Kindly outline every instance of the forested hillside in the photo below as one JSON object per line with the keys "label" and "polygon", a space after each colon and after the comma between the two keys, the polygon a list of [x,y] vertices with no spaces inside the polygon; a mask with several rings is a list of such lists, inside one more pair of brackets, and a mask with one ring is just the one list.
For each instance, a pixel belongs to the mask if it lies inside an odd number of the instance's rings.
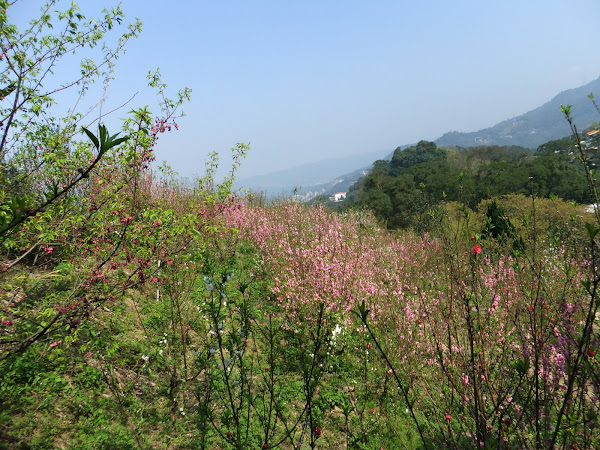
{"label": "forested hillside", "polygon": [[471,148],[451,147],[439,147],[433,142],[421,141],[417,145],[404,150],[397,148],[391,161],[379,160],[374,163],[372,171],[353,186],[349,195],[349,203],[371,209],[380,220],[385,221],[389,228],[404,228],[423,221],[423,217],[431,207],[443,200],[459,201],[474,209],[483,199],[510,194],[522,194],[548,198],[552,196],[579,203],[591,202],[584,169],[579,160],[570,149],[574,146],[570,137],[541,145],[536,151],[516,146],[483,146]]}

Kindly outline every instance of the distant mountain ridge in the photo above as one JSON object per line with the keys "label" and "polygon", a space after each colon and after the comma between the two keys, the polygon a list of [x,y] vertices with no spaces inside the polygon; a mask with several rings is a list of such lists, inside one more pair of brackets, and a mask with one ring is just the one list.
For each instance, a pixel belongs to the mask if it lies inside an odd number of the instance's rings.
{"label": "distant mountain ridge", "polygon": [[516,145],[529,148],[536,148],[543,143],[570,135],[570,128],[561,110],[561,105],[572,105],[572,116],[578,127],[582,129],[588,126],[594,121],[600,120],[600,115],[588,97],[589,93],[600,92],[600,77],[594,81],[578,88],[563,91],[557,95],[550,101],[535,109],[519,116],[501,122],[489,128],[473,132],[460,132],[454,131],[446,133],[434,142],[439,146],[453,146],[470,147],[482,145]]}
{"label": "distant mountain ridge", "polygon": [[[577,128],[582,130],[595,121],[600,121],[600,115],[588,97],[590,93],[600,94],[600,78],[583,86],[561,92],[548,102],[533,110],[519,116],[505,120],[491,127],[472,132],[451,131],[444,134],[434,142],[439,146],[449,146],[472,147],[485,145],[518,146],[534,149],[546,142],[567,136],[571,133],[568,123],[560,109],[561,105],[572,105],[572,115]],[[376,152],[333,159],[329,159],[263,175],[243,179],[235,184],[256,191],[262,191],[271,196],[278,195],[291,196],[296,188],[305,201],[321,194],[328,195],[337,191],[345,191],[367,171],[377,159],[391,159],[394,150],[386,152]]]}
{"label": "distant mountain ridge", "polygon": [[[246,189],[265,192],[268,196],[276,196],[281,195],[290,196],[295,189],[301,194],[313,193],[307,199],[315,195],[322,194],[339,184],[337,190],[344,190],[361,176],[359,172],[363,169],[358,168],[370,169],[374,160],[386,157],[387,151],[382,151],[355,155],[350,155],[346,157],[326,159],[317,162],[305,164],[292,168],[263,175],[253,176],[239,180],[236,184]],[[341,175],[352,172],[352,182],[345,182],[348,176]]]}

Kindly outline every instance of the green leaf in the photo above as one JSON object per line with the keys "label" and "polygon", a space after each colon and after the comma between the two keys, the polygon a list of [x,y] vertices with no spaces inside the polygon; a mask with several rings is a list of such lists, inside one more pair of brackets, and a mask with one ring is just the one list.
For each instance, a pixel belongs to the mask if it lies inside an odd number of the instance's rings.
{"label": "green leaf", "polygon": [[361,321],[365,324],[367,323],[368,313],[369,315],[370,310],[365,308],[366,307],[364,299],[360,305],[359,305],[357,309],[352,309],[351,312],[352,312],[358,316]]}
{"label": "green leaf", "polygon": [[106,141],[107,133],[108,135],[106,127],[103,125],[99,125],[99,133],[101,148]]}
{"label": "green leaf", "polygon": [[82,129],[86,134],[92,142],[96,148],[97,149],[101,148],[98,140],[94,134],[90,132],[87,128],[83,127],[82,128]]}
{"label": "green leaf", "polygon": [[592,241],[593,241],[600,230],[600,228],[597,228],[595,227],[591,224],[587,222],[585,224],[586,233],[587,231],[588,235]]}
{"label": "green leaf", "polygon": [[110,144],[111,144],[109,148],[115,147],[116,146],[126,141],[131,137],[129,136],[126,136],[119,138],[114,141],[111,142]]}
{"label": "green leaf", "polygon": [[518,360],[513,362],[513,366],[517,372],[521,375],[524,375],[528,372],[530,365],[529,361],[523,360]]}
{"label": "green leaf", "polygon": [[586,280],[582,282],[582,285],[588,293],[588,294],[592,295],[592,288],[590,280]]}
{"label": "green leaf", "polygon": [[2,100],[9,95],[16,89],[17,85],[16,83],[12,82],[6,87],[2,89],[0,89],[0,100]]}

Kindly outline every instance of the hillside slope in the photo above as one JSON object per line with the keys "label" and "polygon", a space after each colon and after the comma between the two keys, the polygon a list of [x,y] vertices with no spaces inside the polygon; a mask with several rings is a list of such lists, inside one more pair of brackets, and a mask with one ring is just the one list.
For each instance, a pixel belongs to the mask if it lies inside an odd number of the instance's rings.
{"label": "hillside slope", "polygon": [[570,134],[569,126],[560,109],[561,105],[572,105],[573,118],[578,127],[582,129],[600,118],[599,114],[588,97],[590,93],[600,94],[600,77],[594,81],[578,88],[567,90],[560,93],[551,100],[539,107],[520,116],[503,121],[492,127],[473,132],[465,133],[454,131],[446,133],[434,142],[440,146],[452,146],[471,147],[481,145],[516,145],[531,148],[535,148],[548,141],[561,138]]}

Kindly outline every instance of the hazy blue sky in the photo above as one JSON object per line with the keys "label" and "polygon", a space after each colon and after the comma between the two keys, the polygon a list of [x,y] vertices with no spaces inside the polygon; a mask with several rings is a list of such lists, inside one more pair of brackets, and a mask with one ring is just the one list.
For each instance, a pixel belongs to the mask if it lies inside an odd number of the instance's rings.
{"label": "hazy blue sky", "polygon": [[[110,101],[115,106],[137,91],[136,104],[151,103],[144,79],[149,69],[159,66],[166,82],[174,89],[188,85],[193,91],[192,102],[184,107],[187,116],[180,121],[180,131],[162,139],[157,152],[159,159],[167,161],[182,175],[202,174],[207,153],[214,150],[226,155],[236,142],[250,142],[252,148],[242,167],[240,177],[269,172],[324,158],[379,151],[383,155],[398,146],[424,139],[433,140],[449,130],[473,131],[530,110],[547,101],[562,90],[577,87],[600,77],[600,60],[598,56],[600,0],[405,1],[291,1],[181,1],[125,0],[122,6],[128,18],[141,18],[145,30],[119,61]],[[88,0],[78,2],[84,14],[96,12],[101,2]],[[31,10],[31,0],[18,7]]]}

